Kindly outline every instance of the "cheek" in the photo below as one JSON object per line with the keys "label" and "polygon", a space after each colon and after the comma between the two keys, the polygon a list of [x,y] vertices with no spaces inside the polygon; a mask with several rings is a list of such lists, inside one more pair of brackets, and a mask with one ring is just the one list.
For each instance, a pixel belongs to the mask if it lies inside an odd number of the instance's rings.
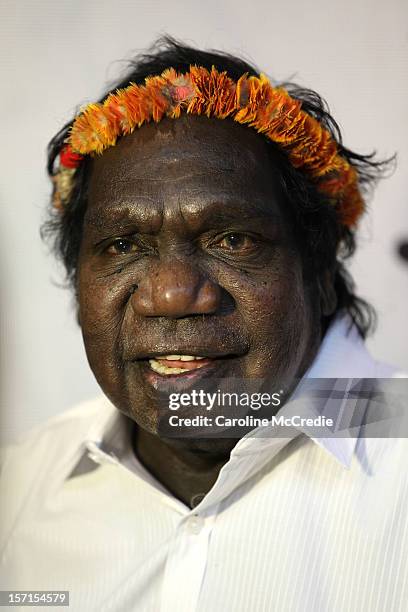
{"label": "cheek", "polygon": [[303,282],[301,267],[296,262],[290,265],[283,265],[271,271],[265,270],[261,276],[255,279],[248,277],[245,282],[236,285],[234,293],[235,293],[237,305],[252,330],[264,329],[265,324],[287,326],[294,323],[302,312],[309,310]]}
{"label": "cheek", "polygon": [[[121,327],[127,303],[131,294],[131,283],[127,281],[126,277],[117,275],[105,278],[97,278],[84,266],[80,271],[78,282],[78,302],[82,333],[87,354],[91,367],[94,371],[102,368],[107,369],[118,366],[119,361],[119,344]],[[101,360],[101,354],[105,356]]]}
{"label": "cheek", "polygon": [[237,304],[249,336],[252,349],[265,366],[269,367],[271,372],[289,372],[293,375],[302,369],[303,362],[308,361],[309,349],[311,344],[312,328],[311,306],[304,285],[301,267],[296,261],[288,265],[283,265],[270,272],[265,274],[263,279],[246,283],[246,287],[237,288]]}

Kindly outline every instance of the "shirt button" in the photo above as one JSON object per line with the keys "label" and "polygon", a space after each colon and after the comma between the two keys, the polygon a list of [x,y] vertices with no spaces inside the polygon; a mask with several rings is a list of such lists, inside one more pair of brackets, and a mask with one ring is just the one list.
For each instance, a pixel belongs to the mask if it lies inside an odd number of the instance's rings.
{"label": "shirt button", "polygon": [[198,535],[201,531],[204,525],[204,519],[201,517],[197,515],[193,515],[188,519],[187,523],[187,527],[188,531],[192,534]]}

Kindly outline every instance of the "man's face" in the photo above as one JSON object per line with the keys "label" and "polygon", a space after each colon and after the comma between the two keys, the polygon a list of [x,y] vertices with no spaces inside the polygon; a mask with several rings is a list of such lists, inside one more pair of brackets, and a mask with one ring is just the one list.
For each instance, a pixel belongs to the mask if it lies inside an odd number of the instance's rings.
{"label": "man's face", "polygon": [[116,407],[151,433],[157,430],[158,392],[169,389],[184,390],[208,377],[268,378],[272,391],[287,389],[310,365],[320,341],[319,307],[303,276],[301,259],[294,240],[265,142],[255,131],[229,121],[185,116],[179,119],[144,126],[94,160],[79,261],[78,282],[79,317],[90,365],[101,387]]}

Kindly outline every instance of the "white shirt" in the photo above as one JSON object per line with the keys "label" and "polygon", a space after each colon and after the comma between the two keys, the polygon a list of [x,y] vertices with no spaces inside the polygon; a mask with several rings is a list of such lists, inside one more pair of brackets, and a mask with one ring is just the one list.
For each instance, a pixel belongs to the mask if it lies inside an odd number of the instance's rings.
{"label": "white shirt", "polygon": [[[264,612],[268,611],[289,612],[395,612],[408,610],[408,444],[405,438],[311,438],[305,430],[291,439],[279,437],[279,428],[269,437],[259,436],[257,429],[238,441],[212,489],[193,511],[172,496],[144,469],[131,452],[124,420],[106,398],[97,398],[47,422],[23,442],[6,450],[2,473],[0,555],[0,590],[70,590],[70,610],[77,612]],[[323,377],[376,377],[397,375],[391,369],[372,360],[354,329],[347,337],[345,320],[340,320],[331,327],[307,376]]]}

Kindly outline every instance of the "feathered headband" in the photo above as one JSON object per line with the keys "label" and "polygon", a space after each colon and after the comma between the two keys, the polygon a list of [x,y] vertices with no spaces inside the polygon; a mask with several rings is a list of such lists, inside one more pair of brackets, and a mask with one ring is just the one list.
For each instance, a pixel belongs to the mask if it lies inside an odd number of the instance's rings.
{"label": "feathered headband", "polygon": [[273,87],[265,75],[255,77],[245,74],[235,81],[224,72],[219,72],[213,67],[211,71],[199,66],[191,66],[189,72],[182,74],[171,68],[166,70],[159,76],[147,77],[143,85],[131,84],[127,87],[110,94],[103,103],[93,103],[86,106],[74,121],[65,145],[61,150],[58,168],[54,176],[54,203],[57,208],[63,208],[69,200],[73,188],[75,171],[85,155],[101,154],[104,150],[116,144],[118,137],[132,133],[137,128],[150,121],[159,122],[163,117],[178,118],[182,112],[221,119],[229,118],[241,124],[246,124],[278,145],[287,155],[294,167],[302,171],[315,185],[318,190],[331,200],[343,225],[349,227],[354,226],[364,210],[364,203],[358,185],[358,176],[354,167],[339,154],[337,143],[327,129],[301,108],[301,101],[294,99],[281,87]]}

